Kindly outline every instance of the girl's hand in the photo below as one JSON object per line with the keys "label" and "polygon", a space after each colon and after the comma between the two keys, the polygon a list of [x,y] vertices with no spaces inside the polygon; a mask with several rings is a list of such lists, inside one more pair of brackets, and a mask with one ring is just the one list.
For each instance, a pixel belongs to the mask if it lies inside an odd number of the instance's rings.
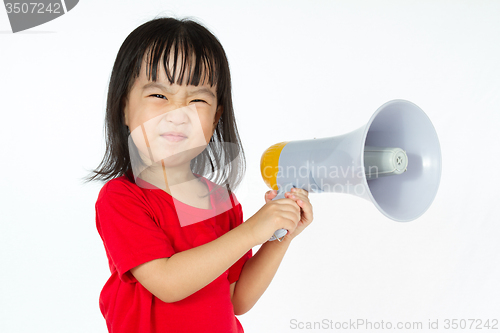
{"label": "girl's hand", "polygon": [[[308,198],[308,191],[300,188],[292,188],[290,192],[285,192],[285,198],[288,198],[294,200],[300,208],[301,212],[301,217],[295,230],[289,230],[285,238],[292,239],[302,232],[308,225],[310,225],[313,219],[313,211],[312,206]],[[272,200],[277,195],[277,191],[268,191],[265,196],[266,203]]]}
{"label": "girl's hand", "polygon": [[262,208],[243,224],[245,226],[250,228],[250,234],[252,235],[255,245],[259,245],[269,240],[276,230],[281,229],[288,229],[289,233],[294,232],[301,218],[300,213],[300,207],[293,199],[285,198],[272,201],[271,199],[275,197],[276,193],[270,197],[269,192],[266,195],[266,203]]}

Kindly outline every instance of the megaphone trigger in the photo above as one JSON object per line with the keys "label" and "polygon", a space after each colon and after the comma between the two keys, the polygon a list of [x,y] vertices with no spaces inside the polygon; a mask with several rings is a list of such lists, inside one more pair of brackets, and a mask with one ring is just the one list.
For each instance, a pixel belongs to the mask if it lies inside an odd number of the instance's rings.
{"label": "megaphone trigger", "polygon": [[280,242],[281,242],[286,235],[287,234],[287,230],[285,229],[280,229],[276,231],[275,232],[270,240],[270,241],[277,240]]}

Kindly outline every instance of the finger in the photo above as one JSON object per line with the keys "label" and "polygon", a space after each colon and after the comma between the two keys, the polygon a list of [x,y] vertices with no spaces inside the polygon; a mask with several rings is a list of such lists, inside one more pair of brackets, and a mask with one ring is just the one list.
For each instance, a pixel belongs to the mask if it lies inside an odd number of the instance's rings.
{"label": "finger", "polygon": [[273,190],[270,190],[265,193],[265,201],[266,203],[270,201],[275,197],[277,196],[277,191]]}
{"label": "finger", "polygon": [[291,193],[296,194],[296,193],[299,194],[306,196],[308,196],[309,192],[307,190],[300,188],[292,188],[291,191]]}
{"label": "finger", "polygon": [[297,203],[304,213],[304,219],[308,221],[309,223],[312,222],[313,218],[313,211],[311,203],[308,201],[304,201],[298,198]]}
{"label": "finger", "polygon": [[294,221],[295,225],[300,219],[300,213],[295,211],[283,211],[280,216],[283,218],[293,221]]}
{"label": "finger", "polygon": [[300,216],[301,207],[299,206],[295,200],[285,198],[282,203],[285,204],[281,206],[281,210],[284,211],[291,212]]}
{"label": "finger", "polygon": [[280,229],[285,229],[291,232],[294,230],[300,221],[300,212],[292,210],[286,205],[277,206],[279,210],[274,223],[275,228]]}
{"label": "finger", "polygon": [[303,194],[299,193],[292,193],[294,192],[285,194],[285,197],[288,198],[289,198],[295,201],[300,200],[305,201],[303,202],[308,202],[309,200],[307,196]]}
{"label": "finger", "polygon": [[[297,197],[292,197],[292,194],[288,192],[286,192],[283,196],[285,197],[277,200],[275,201],[278,202],[282,204],[289,204],[296,201],[297,199]],[[302,198],[306,199],[303,197],[302,197]]]}
{"label": "finger", "polygon": [[283,218],[284,225],[283,227],[291,232],[295,229],[300,221],[300,214],[292,213],[294,212],[284,212],[281,217]]}
{"label": "finger", "polygon": [[300,207],[294,200],[287,198],[283,198],[274,201],[274,202],[279,205],[275,207],[281,211],[287,211],[296,212],[300,212]]}
{"label": "finger", "polygon": [[295,193],[293,194],[286,194],[285,196],[290,199],[294,200],[297,204],[304,211],[305,217],[308,221],[312,221],[312,206],[309,200],[309,198],[301,194]]}

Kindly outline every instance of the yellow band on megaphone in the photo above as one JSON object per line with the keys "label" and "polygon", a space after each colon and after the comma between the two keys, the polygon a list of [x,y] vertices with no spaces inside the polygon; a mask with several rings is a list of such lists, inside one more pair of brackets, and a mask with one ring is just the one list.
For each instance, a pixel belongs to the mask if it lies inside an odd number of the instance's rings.
{"label": "yellow band on megaphone", "polygon": [[277,176],[279,169],[279,159],[281,152],[284,147],[289,141],[288,141],[275,144],[270,147],[262,154],[260,163],[261,169],[261,174],[263,179],[267,186],[274,190],[278,190],[277,180]]}

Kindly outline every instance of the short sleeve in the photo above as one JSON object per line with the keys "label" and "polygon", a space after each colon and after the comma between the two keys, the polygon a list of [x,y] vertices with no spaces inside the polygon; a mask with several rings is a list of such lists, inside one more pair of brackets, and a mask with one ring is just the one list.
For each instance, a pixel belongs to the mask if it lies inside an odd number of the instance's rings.
{"label": "short sleeve", "polygon": [[[236,263],[232,265],[229,269],[228,279],[230,284],[236,282],[239,278],[244,265],[248,259],[252,258],[252,248],[247,253],[240,258]],[[243,223],[243,214],[241,204],[238,203],[234,208],[235,212],[235,218],[230,224],[232,229],[238,226]]]}
{"label": "short sleeve", "polygon": [[101,190],[95,206],[97,228],[102,239],[110,261],[116,268],[119,277],[123,282],[138,282],[128,270],[146,262],[156,259],[170,257],[175,253],[171,244],[165,233],[157,223],[143,196],[132,188],[133,184],[129,185],[119,182],[110,181]]}

